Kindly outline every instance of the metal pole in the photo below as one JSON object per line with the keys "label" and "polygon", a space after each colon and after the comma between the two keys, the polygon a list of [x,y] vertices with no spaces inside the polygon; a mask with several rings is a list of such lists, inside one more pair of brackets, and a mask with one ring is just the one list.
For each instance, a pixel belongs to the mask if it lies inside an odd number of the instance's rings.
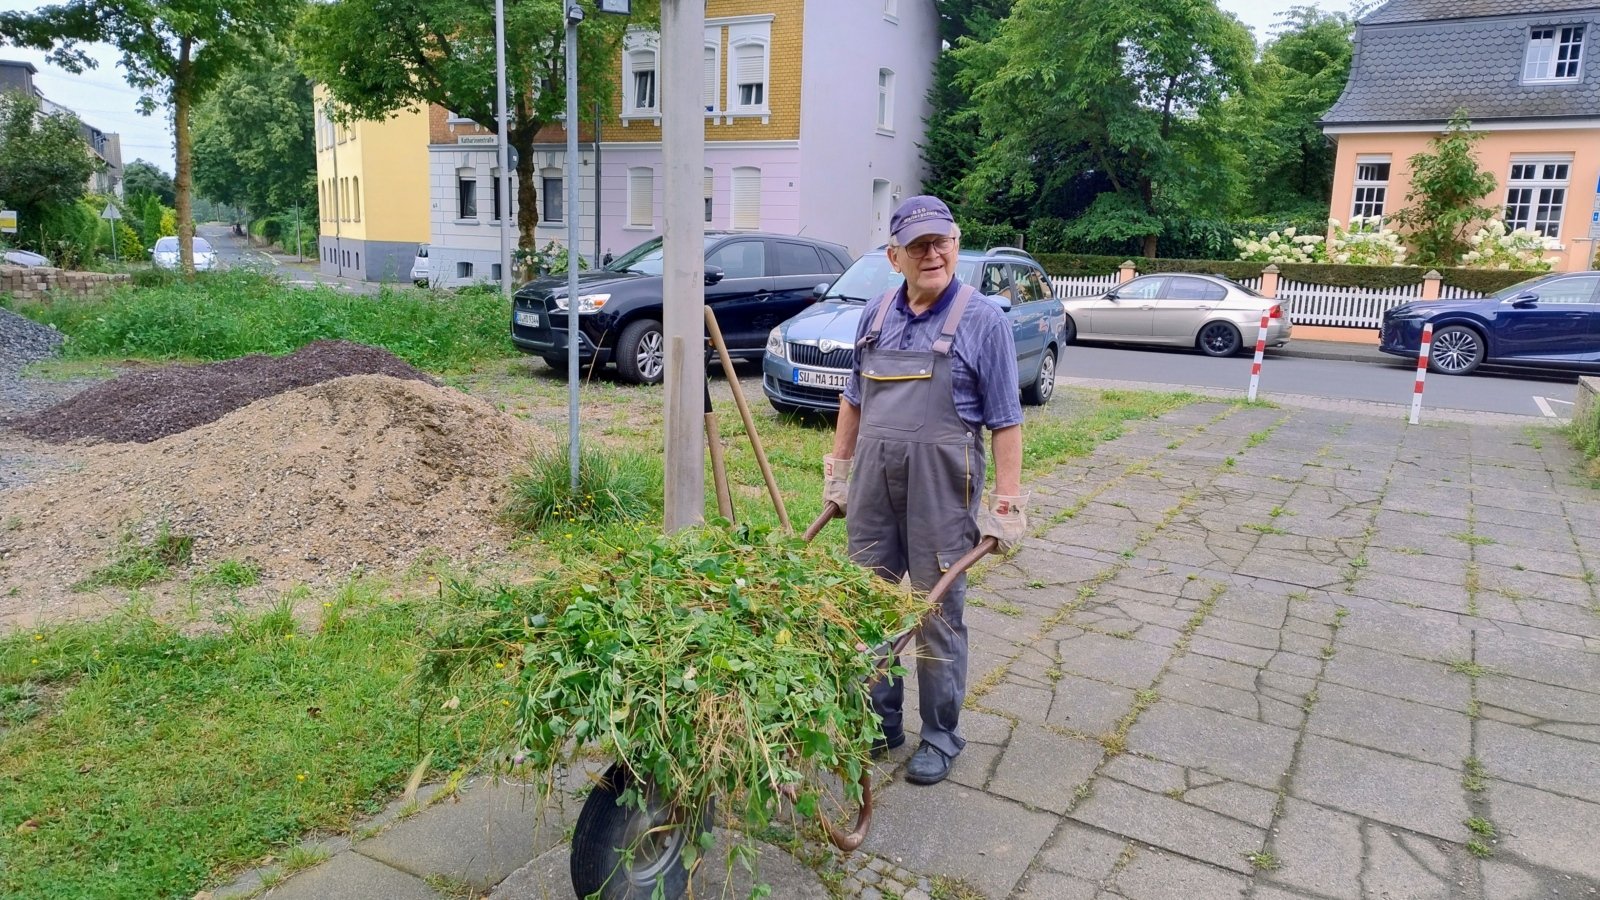
{"label": "metal pole", "polygon": [[568,277],[568,299],[569,465],[570,489],[576,495],[579,485],[579,390],[580,378],[579,355],[579,289],[578,282],[579,260],[578,77],[578,24],[583,18],[582,8],[574,1],[567,6],[566,25],[566,117],[564,125],[566,133],[566,156],[564,170],[564,180],[567,196],[565,214],[568,226],[567,255]]}
{"label": "metal pole", "polygon": [[594,224],[594,251],[592,265],[597,270],[602,266],[601,233],[601,156],[602,126],[602,103],[597,99],[595,103],[593,144],[594,148],[594,205],[595,209]]}
{"label": "metal pole", "polygon": [[494,198],[499,200],[499,219],[497,223],[499,230],[500,251],[501,287],[503,295],[509,298],[512,292],[509,233],[506,222],[510,217],[511,206],[509,192],[507,117],[506,112],[507,85],[506,85],[504,0],[495,0],[496,57],[496,72],[497,92],[496,96],[498,176],[494,185]]}
{"label": "metal pole", "polygon": [[703,428],[705,365],[703,210],[704,113],[700,91],[705,4],[700,0],[663,0],[661,7],[661,75],[658,93],[662,113],[665,180],[664,277],[665,395],[665,529],[670,532],[702,522],[705,500],[704,463],[706,452]]}

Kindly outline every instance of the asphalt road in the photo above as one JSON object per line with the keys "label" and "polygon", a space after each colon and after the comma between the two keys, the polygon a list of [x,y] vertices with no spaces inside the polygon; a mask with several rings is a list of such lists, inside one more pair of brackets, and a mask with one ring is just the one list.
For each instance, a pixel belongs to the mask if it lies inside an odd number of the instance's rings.
{"label": "asphalt road", "polygon": [[[1058,365],[1061,376],[1070,377],[1242,390],[1249,388],[1251,356],[1215,359],[1194,352],[1079,343],[1069,347]],[[1415,377],[1415,364],[1399,358],[1376,360],[1330,360],[1286,357],[1269,350],[1263,363],[1260,391],[1268,400],[1273,392],[1319,397],[1410,405]],[[1576,392],[1576,375],[1515,370],[1481,371],[1478,375],[1453,377],[1430,373],[1425,385],[1425,407],[1523,415],[1554,419],[1570,417]]]}
{"label": "asphalt road", "polygon": [[197,225],[197,233],[208,240],[217,254],[220,263],[227,268],[241,267],[256,268],[274,273],[288,283],[302,286],[319,285],[332,286],[364,293],[374,293],[379,289],[378,285],[355,279],[326,275],[317,271],[317,249],[314,239],[307,243],[308,256],[302,262],[291,256],[276,255],[249,245],[246,238],[233,236],[230,226],[217,224]]}

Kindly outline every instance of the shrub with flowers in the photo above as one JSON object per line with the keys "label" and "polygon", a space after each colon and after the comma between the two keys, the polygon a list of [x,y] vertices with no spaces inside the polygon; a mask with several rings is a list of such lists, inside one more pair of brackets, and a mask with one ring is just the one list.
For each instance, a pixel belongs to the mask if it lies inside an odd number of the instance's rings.
{"label": "shrub with flowers", "polygon": [[1469,238],[1468,243],[1471,249],[1462,256],[1460,262],[1463,267],[1482,269],[1548,271],[1554,267],[1554,261],[1545,257],[1545,252],[1562,249],[1559,242],[1529,228],[1508,229],[1504,221],[1492,219]]}
{"label": "shrub with flowers", "polygon": [[1407,251],[1398,233],[1383,226],[1381,217],[1352,217],[1348,226],[1343,226],[1336,220],[1329,220],[1333,233],[1328,246],[1328,260],[1336,264],[1374,266],[1404,266]]}
{"label": "shrub with flowers", "polygon": [[1314,235],[1298,235],[1295,227],[1289,227],[1279,231],[1274,231],[1262,238],[1253,231],[1249,232],[1247,238],[1235,238],[1232,243],[1239,250],[1238,261],[1281,264],[1288,263],[1306,264],[1322,261],[1324,252],[1324,238]]}

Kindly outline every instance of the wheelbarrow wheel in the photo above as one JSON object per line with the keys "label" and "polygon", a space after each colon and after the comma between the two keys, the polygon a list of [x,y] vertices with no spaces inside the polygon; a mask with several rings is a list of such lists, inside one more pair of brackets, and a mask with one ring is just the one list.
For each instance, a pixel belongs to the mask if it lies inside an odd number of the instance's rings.
{"label": "wheelbarrow wheel", "polygon": [[614,763],[589,794],[580,813],[573,835],[570,862],[571,876],[576,895],[585,900],[647,900],[658,895],[666,900],[679,900],[686,892],[689,875],[682,862],[683,849],[711,827],[714,804],[710,801],[691,821],[679,807],[658,796],[652,787],[646,787],[644,809],[618,804],[617,800],[633,780],[625,766]]}

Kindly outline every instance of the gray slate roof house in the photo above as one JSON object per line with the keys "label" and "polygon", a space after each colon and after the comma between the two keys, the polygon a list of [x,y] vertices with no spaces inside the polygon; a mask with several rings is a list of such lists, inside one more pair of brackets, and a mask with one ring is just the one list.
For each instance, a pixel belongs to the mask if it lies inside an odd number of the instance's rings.
{"label": "gray slate roof house", "polygon": [[[1600,35],[1600,0],[1391,0],[1359,20],[1350,79],[1342,96],[1322,119],[1325,126],[1442,123],[1463,106],[1475,122],[1563,117],[1600,117],[1600,68],[1592,47]],[[1556,58],[1576,48],[1577,77],[1553,78],[1564,60]],[[1582,29],[1575,48],[1571,40],[1573,27]],[[1548,37],[1535,41],[1535,32],[1548,33]]]}

